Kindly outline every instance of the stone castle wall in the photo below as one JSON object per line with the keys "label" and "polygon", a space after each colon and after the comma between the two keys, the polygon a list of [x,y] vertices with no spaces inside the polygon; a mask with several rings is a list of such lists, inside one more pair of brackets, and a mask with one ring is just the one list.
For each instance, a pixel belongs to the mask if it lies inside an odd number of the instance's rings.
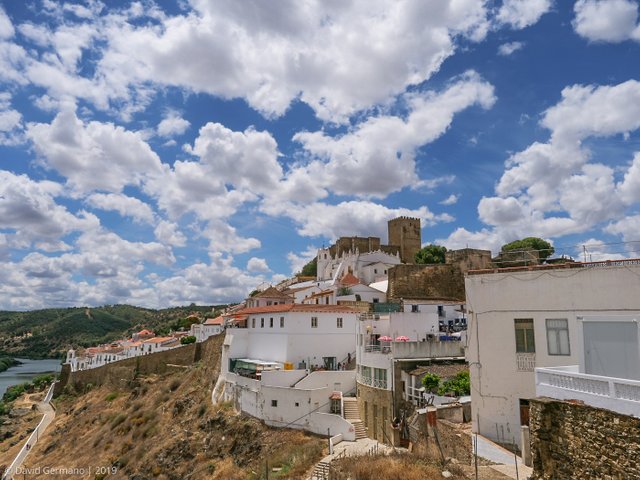
{"label": "stone castle wall", "polygon": [[429,265],[402,265],[392,266],[388,271],[388,283],[387,297],[388,301],[398,301],[402,299],[430,299],[447,300],[465,302],[464,276],[462,271],[458,266],[445,264]]}
{"label": "stone castle wall", "polygon": [[533,480],[552,480],[580,478],[587,479],[625,479],[640,478],[640,419],[581,404],[544,398],[531,400],[530,410],[531,445],[534,471]]}
{"label": "stone castle wall", "polygon": [[113,362],[97,368],[71,372],[68,364],[63,365],[59,381],[54,389],[54,397],[60,395],[64,390],[68,386],[76,391],[83,391],[89,383],[93,386],[106,385],[112,385],[116,387],[123,387],[139,375],[162,374],[174,368],[172,365],[185,366],[191,365],[199,360],[211,358],[215,351],[219,352],[222,339],[224,334],[211,337],[202,343],[195,343],[164,351]]}
{"label": "stone castle wall", "polygon": [[399,217],[388,221],[388,231],[389,245],[396,245],[400,247],[400,257],[402,262],[408,264],[414,264],[415,254],[422,248],[421,241],[421,223],[419,218]]}

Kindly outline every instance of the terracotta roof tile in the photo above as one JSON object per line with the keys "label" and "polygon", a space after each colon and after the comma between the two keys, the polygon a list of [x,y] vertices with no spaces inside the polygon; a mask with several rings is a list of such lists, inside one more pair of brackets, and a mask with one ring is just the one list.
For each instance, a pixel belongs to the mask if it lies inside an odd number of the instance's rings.
{"label": "terracotta roof tile", "polygon": [[203,323],[206,325],[223,325],[224,323],[224,318],[221,316],[219,316],[215,318],[209,318]]}
{"label": "terracotta roof tile", "polygon": [[240,314],[268,313],[289,312],[307,312],[330,313],[334,312],[355,313],[359,312],[351,307],[339,305],[327,305],[305,304],[284,304],[280,305],[275,305],[259,307],[253,307],[244,309],[238,312]]}

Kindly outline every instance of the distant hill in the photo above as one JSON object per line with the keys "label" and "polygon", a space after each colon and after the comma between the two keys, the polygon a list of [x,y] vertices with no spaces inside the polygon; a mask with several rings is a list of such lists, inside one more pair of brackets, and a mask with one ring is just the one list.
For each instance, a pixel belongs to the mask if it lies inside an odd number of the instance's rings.
{"label": "distant hill", "polygon": [[155,310],[126,305],[112,305],[94,308],[77,307],[20,312],[0,311],[0,356],[5,355],[15,357],[40,358],[62,357],[70,346],[85,347],[108,342],[126,336],[142,328],[149,328],[158,333],[166,333],[170,330],[189,326],[184,320],[191,313],[209,314],[226,306],[194,306],[176,307],[160,310]]}

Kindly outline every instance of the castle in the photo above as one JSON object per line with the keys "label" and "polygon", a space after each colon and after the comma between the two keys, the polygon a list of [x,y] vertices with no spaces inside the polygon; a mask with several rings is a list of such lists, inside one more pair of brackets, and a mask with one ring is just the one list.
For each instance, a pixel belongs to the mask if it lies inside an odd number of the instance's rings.
{"label": "castle", "polygon": [[367,284],[385,278],[390,267],[403,263],[413,265],[415,255],[421,248],[421,223],[419,218],[402,217],[394,218],[388,222],[388,245],[382,245],[379,237],[340,237],[331,247],[319,249],[317,257],[317,281],[339,278],[348,273],[353,274]]}

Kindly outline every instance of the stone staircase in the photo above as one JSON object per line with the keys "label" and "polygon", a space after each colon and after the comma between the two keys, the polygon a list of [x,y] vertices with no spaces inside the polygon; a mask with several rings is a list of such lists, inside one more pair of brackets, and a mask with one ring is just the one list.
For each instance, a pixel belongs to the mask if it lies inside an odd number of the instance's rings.
{"label": "stone staircase", "polygon": [[351,423],[354,427],[356,435],[356,440],[364,438],[367,438],[367,433],[366,428],[364,424],[360,419],[358,407],[356,398],[348,397],[344,397],[343,400],[344,414],[344,418]]}
{"label": "stone staircase", "polygon": [[310,478],[310,480],[329,480],[331,475],[331,467],[329,463],[325,461],[321,461],[316,465]]}

